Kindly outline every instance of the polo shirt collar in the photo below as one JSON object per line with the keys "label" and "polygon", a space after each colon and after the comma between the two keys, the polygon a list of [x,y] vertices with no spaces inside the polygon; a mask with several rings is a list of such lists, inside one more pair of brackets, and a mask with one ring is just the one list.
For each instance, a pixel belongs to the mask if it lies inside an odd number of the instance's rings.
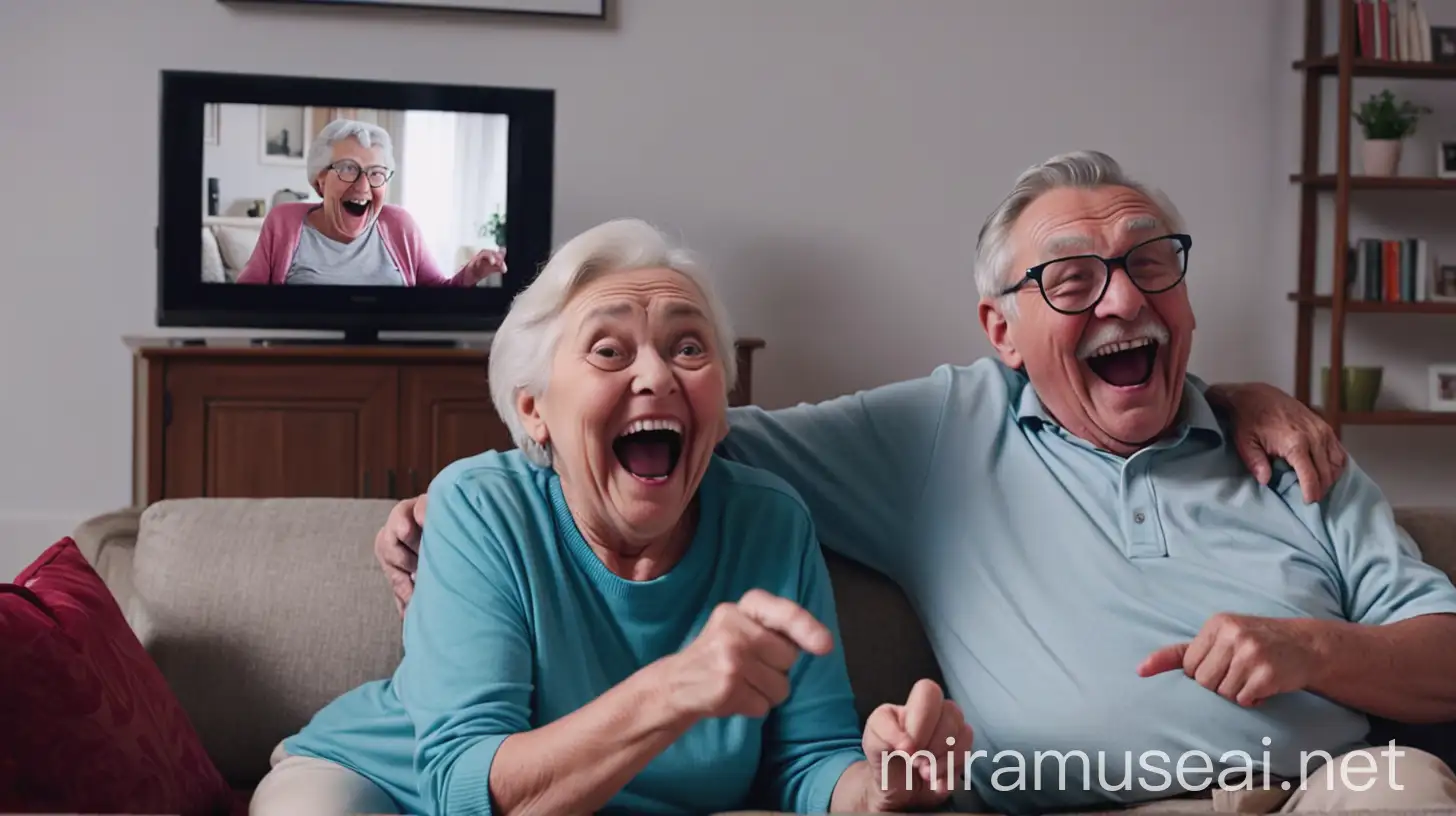
{"label": "polo shirt collar", "polygon": [[[1223,444],[1226,440],[1224,428],[1212,406],[1191,376],[1185,376],[1179,419],[1171,434],[1157,445],[1163,447],[1175,446],[1191,436],[1198,436],[1218,444]],[[1020,393],[1016,400],[1016,415],[1018,423],[1025,425],[1029,423],[1054,428],[1070,436],[1048,412],[1023,370],[1015,370],[1011,376]]]}

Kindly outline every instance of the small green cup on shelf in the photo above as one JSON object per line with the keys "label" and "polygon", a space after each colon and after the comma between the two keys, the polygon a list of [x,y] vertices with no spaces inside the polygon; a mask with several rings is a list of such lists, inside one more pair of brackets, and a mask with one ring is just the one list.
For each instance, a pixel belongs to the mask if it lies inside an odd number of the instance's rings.
{"label": "small green cup on shelf", "polygon": [[[1341,410],[1347,412],[1369,412],[1374,410],[1379,396],[1383,377],[1383,367],[1373,366],[1346,366],[1342,368],[1343,374],[1341,386]],[[1319,397],[1322,403],[1328,391],[1330,367],[1326,366],[1321,369]]]}

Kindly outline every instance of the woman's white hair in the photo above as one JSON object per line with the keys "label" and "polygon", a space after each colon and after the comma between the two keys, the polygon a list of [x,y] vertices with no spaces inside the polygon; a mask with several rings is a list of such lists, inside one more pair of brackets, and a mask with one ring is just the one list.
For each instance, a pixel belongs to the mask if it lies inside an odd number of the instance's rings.
{"label": "woman's white hair", "polygon": [[[1010,241],[1012,227],[1025,209],[1040,196],[1055,189],[1068,187],[1089,189],[1110,186],[1128,187],[1145,196],[1161,211],[1165,225],[1171,232],[1183,232],[1183,219],[1168,197],[1160,191],[1130,178],[1113,157],[1099,151],[1085,150],[1058,155],[1025,170],[1017,179],[1010,193],[988,217],[980,230],[975,265],[975,280],[980,298],[987,300],[1001,299],[1001,291],[1012,282],[1011,261],[1015,253]],[[1004,296],[1003,311],[1009,316],[1015,314],[1015,300],[1010,296]]]}
{"label": "woman's white hair", "polygon": [[333,160],[333,144],[352,137],[364,148],[378,147],[383,155],[383,164],[392,169],[396,167],[391,136],[387,130],[377,125],[361,121],[346,119],[335,119],[326,125],[310,143],[306,156],[306,169],[311,189],[316,183],[318,176],[327,169]]}
{"label": "woman's white hair", "polygon": [[642,220],[624,219],[607,222],[581,233],[556,250],[537,278],[514,299],[510,309],[492,340],[488,363],[488,380],[494,407],[509,429],[513,439],[531,461],[543,467],[551,466],[551,453],[528,434],[517,411],[516,398],[521,389],[535,398],[544,395],[550,378],[553,358],[561,333],[561,318],[566,306],[583,287],[607,274],[662,267],[682,274],[698,288],[715,335],[713,339],[726,380],[725,402],[736,381],[736,337],[727,313],[706,272],[689,251],[670,242],[662,232]]}

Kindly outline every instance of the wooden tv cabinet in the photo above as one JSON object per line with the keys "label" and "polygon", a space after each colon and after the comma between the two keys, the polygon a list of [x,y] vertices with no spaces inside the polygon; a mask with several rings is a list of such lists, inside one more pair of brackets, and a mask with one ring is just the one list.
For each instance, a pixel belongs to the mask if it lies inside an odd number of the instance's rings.
{"label": "wooden tv cabinet", "polygon": [[[210,497],[344,497],[401,498],[422,493],[437,472],[452,461],[490,449],[508,450],[514,447],[506,428],[495,412],[487,389],[487,349],[375,345],[255,345],[230,339],[207,345],[174,345],[167,339],[131,341],[134,369],[134,502],[143,505],[169,498]],[[749,338],[738,342],[739,385],[729,400],[734,406],[751,403],[752,355],[764,342]]]}

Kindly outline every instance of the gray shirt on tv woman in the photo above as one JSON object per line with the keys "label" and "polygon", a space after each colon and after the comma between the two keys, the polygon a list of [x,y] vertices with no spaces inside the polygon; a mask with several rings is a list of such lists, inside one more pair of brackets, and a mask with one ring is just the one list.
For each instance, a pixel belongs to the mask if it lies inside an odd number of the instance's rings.
{"label": "gray shirt on tv woman", "polygon": [[308,224],[304,224],[296,251],[285,280],[286,284],[315,285],[404,286],[404,278],[388,253],[376,225],[371,225],[367,231],[350,243],[342,243],[327,237]]}

